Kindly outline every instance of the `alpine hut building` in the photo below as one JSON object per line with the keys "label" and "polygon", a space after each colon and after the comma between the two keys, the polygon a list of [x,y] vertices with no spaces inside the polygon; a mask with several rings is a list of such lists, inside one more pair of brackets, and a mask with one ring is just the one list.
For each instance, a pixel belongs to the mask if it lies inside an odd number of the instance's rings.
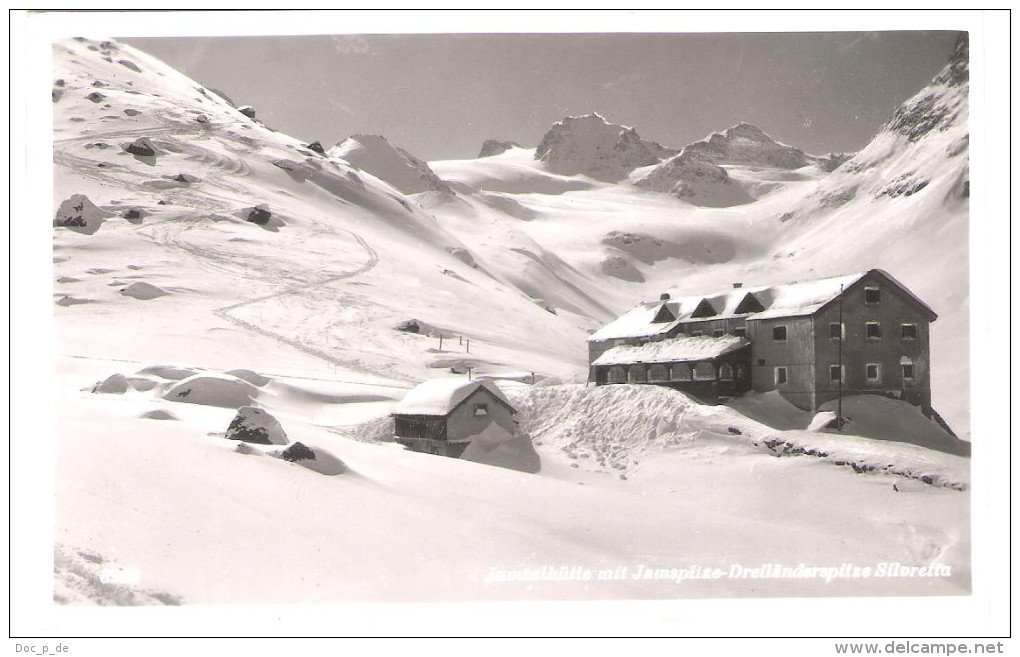
{"label": "alpine hut building", "polygon": [[397,404],[392,412],[395,441],[413,451],[459,458],[474,438],[484,433],[487,440],[512,439],[516,429],[516,411],[506,397],[493,382],[485,380],[467,380],[460,378],[439,378],[426,381],[414,388]]}
{"label": "alpine hut building", "polygon": [[934,311],[900,282],[880,269],[850,275],[778,285],[745,288],[738,283],[725,292],[674,299],[666,294],[656,301],[642,303],[589,337],[589,381],[599,385],[618,383],[643,383],[669,386],[689,393],[703,401],[712,402],[750,390],[765,392],[775,390],[800,409],[813,410],[843,394],[879,394],[907,401],[931,416],[929,324],[938,318]]}

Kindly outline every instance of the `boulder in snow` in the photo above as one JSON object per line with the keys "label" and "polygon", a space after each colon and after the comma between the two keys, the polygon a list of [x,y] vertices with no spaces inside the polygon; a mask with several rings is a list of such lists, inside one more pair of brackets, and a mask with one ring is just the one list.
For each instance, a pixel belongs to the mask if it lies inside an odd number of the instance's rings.
{"label": "boulder in snow", "polygon": [[127,379],[123,374],[116,373],[97,383],[92,387],[91,393],[119,394],[123,394],[128,391],[129,385]]}
{"label": "boulder in snow", "polygon": [[289,462],[293,462],[305,460],[316,460],[316,453],[301,442],[294,442],[281,453],[281,458]]}
{"label": "boulder in snow", "polygon": [[120,145],[125,151],[133,155],[141,157],[152,157],[156,155],[156,149],[148,137],[140,137],[131,142],[126,142]]}
{"label": "boulder in snow", "polygon": [[[273,416],[263,409],[252,406],[244,406],[239,409],[230,424],[225,435],[227,439],[259,444],[287,445],[288,441],[286,434],[278,420]],[[296,454],[301,454],[300,447]]]}
{"label": "boulder in snow", "polygon": [[258,388],[235,377],[205,373],[192,376],[184,379],[169,387],[163,394],[165,400],[227,408],[237,408],[250,405],[259,393]]}
{"label": "boulder in snow", "polygon": [[262,387],[271,382],[270,378],[248,369],[235,369],[227,372],[227,374],[238,378],[258,387]]}
{"label": "boulder in snow", "polygon": [[140,281],[131,284],[120,290],[120,294],[140,300],[149,300],[170,294],[168,292],[159,287],[145,282]]}
{"label": "boulder in snow", "polygon": [[319,141],[315,141],[306,145],[306,148],[321,155],[325,156],[326,154],[325,150]]}
{"label": "boulder in snow", "polygon": [[78,232],[91,235],[96,232],[107,217],[114,215],[98,207],[82,194],[75,194],[63,202],[58,209],[53,222],[54,226],[69,228]]}
{"label": "boulder in snow", "polygon": [[255,108],[249,105],[245,105],[237,108],[238,112],[253,120],[256,118],[256,112]]}
{"label": "boulder in snow", "polygon": [[249,222],[264,226],[268,223],[272,216],[272,214],[266,205],[261,204],[250,209],[247,214],[246,219]]}

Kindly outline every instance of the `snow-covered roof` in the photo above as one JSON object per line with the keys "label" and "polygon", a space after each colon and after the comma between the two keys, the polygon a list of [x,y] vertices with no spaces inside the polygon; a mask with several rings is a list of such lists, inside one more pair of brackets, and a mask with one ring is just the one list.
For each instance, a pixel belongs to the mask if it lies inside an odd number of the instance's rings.
{"label": "snow-covered roof", "polygon": [[746,338],[726,335],[719,337],[695,336],[682,336],[655,342],[651,342],[640,345],[622,345],[609,349],[593,362],[593,365],[608,365],[634,363],[654,363],[687,362],[710,360],[751,344]]}
{"label": "snow-covered roof", "polygon": [[[894,284],[906,295],[935,318],[935,312],[902,284],[883,270],[875,270],[822,279],[769,286],[741,287],[713,294],[641,303],[589,337],[589,341],[597,342],[611,339],[649,337],[668,333],[680,323],[746,317],[753,319],[763,319],[811,315],[838,297],[842,290],[848,289],[867,275],[874,273]],[[695,311],[706,302],[714,312],[702,316]],[[663,307],[674,319],[667,322],[653,320],[666,317]],[[763,310],[749,310],[747,306],[755,306],[756,301]],[[743,304],[746,298],[749,304]]]}
{"label": "snow-covered roof", "polygon": [[485,380],[468,380],[461,378],[438,378],[423,382],[413,389],[393,408],[392,413],[396,415],[414,415],[445,416],[477,390],[482,387],[509,407],[513,408],[508,399],[493,382]]}

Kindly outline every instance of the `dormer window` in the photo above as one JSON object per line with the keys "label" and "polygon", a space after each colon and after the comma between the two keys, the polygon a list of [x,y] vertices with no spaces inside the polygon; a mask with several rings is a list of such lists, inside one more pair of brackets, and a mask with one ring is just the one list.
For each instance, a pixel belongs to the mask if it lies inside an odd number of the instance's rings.
{"label": "dormer window", "polygon": [[878,305],[881,301],[881,290],[877,287],[865,287],[865,305]]}
{"label": "dormer window", "polygon": [[697,318],[716,316],[718,313],[711,303],[709,303],[707,299],[702,299],[690,317]]}
{"label": "dormer window", "polygon": [[474,409],[474,416],[488,416],[488,404],[475,404]]}
{"label": "dormer window", "polygon": [[765,310],[764,306],[758,298],[752,293],[747,293],[740,302],[734,311],[734,314],[746,314],[760,312]]}
{"label": "dormer window", "polygon": [[666,304],[663,304],[658,311],[651,323],[667,323],[675,321],[676,317],[668,307]]}

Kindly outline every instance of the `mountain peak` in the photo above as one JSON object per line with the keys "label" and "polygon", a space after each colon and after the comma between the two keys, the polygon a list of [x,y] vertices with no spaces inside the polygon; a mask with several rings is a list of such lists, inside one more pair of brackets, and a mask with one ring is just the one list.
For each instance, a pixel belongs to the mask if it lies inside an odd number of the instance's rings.
{"label": "mountain peak", "polygon": [[404,150],[392,144],[384,136],[371,134],[355,134],[328,150],[329,156],[341,159],[358,168],[388,183],[404,194],[411,194],[429,191],[452,191],[447,184],[434,173],[427,163]]}
{"label": "mountain peak", "polygon": [[506,141],[494,139],[488,139],[483,144],[478,156],[478,158],[490,157],[501,154],[506,151],[512,148],[520,148],[520,145],[512,141]]}
{"label": "mountain peak", "polygon": [[756,126],[745,122],[740,122],[721,132],[713,133],[703,140],[685,146],[684,151],[692,154],[697,153],[701,159],[717,164],[734,164],[789,169],[800,168],[818,159],[796,148],[778,141]]}
{"label": "mountain peak", "polygon": [[536,150],[535,159],[545,162],[548,171],[565,175],[585,174],[600,180],[615,181],[624,177],[635,168],[655,164],[676,152],[651,141],[642,139],[634,128],[609,122],[595,111],[582,116],[569,116],[554,124],[541,141]]}

